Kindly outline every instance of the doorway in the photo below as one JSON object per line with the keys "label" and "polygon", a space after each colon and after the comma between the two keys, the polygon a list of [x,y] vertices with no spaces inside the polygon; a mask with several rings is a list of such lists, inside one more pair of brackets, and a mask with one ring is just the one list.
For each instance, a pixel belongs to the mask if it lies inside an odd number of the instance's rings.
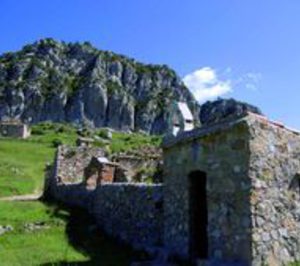
{"label": "doorway", "polygon": [[208,235],[207,231],[208,219],[207,196],[206,186],[207,180],[207,176],[205,172],[199,171],[193,171],[188,175],[189,183],[189,217],[190,239],[190,256],[193,258],[208,259]]}

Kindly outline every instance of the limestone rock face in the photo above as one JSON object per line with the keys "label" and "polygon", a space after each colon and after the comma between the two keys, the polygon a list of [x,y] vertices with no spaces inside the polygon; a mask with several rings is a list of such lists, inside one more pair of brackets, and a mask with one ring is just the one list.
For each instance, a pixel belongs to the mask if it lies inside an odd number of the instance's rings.
{"label": "limestone rock face", "polygon": [[21,50],[14,53],[7,53],[0,56],[0,120],[9,119],[20,119],[27,122],[34,123],[47,120],[55,122],[67,122],[79,124],[86,122],[95,127],[109,127],[119,130],[129,131],[134,130],[141,130],[148,133],[164,133],[167,129],[173,101],[183,101],[187,103],[195,117],[199,117],[199,107],[194,98],[173,70],[164,65],[146,65],[129,58],[109,52],[97,50],[88,43],[70,43],[58,42],[52,39],[45,39],[26,46]]}
{"label": "limestone rock face", "polygon": [[208,125],[219,122],[223,120],[231,119],[235,117],[244,115],[248,112],[250,112],[258,114],[262,114],[259,108],[244,102],[237,101],[233,99],[222,99],[211,102],[207,102],[201,106],[200,116],[199,117],[202,125]]}

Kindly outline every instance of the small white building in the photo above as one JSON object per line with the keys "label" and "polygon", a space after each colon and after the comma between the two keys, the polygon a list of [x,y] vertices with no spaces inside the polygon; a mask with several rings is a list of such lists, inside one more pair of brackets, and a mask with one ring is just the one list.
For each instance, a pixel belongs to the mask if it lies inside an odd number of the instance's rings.
{"label": "small white building", "polygon": [[176,136],[179,132],[184,131],[189,131],[193,129],[194,129],[194,118],[189,108],[185,102],[176,102],[174,105],[171,120],[171,125],[172,135]]}

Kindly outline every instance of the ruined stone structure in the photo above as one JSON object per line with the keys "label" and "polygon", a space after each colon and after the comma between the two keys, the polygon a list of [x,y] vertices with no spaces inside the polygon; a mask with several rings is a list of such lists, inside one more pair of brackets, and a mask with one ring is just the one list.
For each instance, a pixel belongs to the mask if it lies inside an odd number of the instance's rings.
{"label": "ruined stone structure", "polygon": [[[156,154],[142,155],[135,155],[119,154],[112,158],[122,167],[122,171],[121,176],[124,175],[123,181],[128,182],[142,182],[151,175],[153,176],[152,181],[155,183],[161,183],[162,179],[162,175],[159,173],[161,161],[161,154],[157,155]],[[116,172],[115,176],[117,180],[121,181],[120,175]]]}
{"label": "ruined stone structure", "polygon": [[[106,232],[136,247],[147,249],[156,246],[169,254],[194,261],[199,259],[213,263],[207,265],[224,265],[221,263],[236,263],[233,265],[286,265],[291,262],[300,260],[300,133],[289,129],[280,124],[269,121],[264,117],[250,113],[204,127],[180,133],[175,137],[166,139],[163,144],[164,170],[164,183],[156,185],[121,183],[98,185],[95,190],[89,190],[76,178],[70,179],[79,181],[70,184],[62,177],[67,165],[73,165],[67,160],[63,160],[59,149],[55,165],[48,178],[49,192],[56,199],[72,205],[84,207],[95,216],[98,223]],[[87,159],[81,155],[83,160],[77,163],[87,165],[94,153]]]}
{"label": "ruined stone structure", "polygon": [[105,156],[105,152],[101,149],[96,148],[92,148],[84,146],[77,147],[77,148],[65,146],[59,146],[56,156],[57,171],[54,175],[58,176],[62,183],[67,184],[81,183],[83,180],[85,167],[87,167],[90,162],[91,158],[96,157],[101,157]]}
{"label": "ruined stone structure", "polygon": [[97,222],[106,232],[119,239],[130,244],[139,249],[144,249],[156,246],[161,245],[163,237],[162,231],[163,229],[163,195],[162,184],[155,184],[151,185],[147,184],[131,183],[101,183],[96,187],[87,187],[84,177],[84,169],[89,168],[90,163],[92,158],[97,158],[105,156],[104,150],[98,148],[78,147],[76,149],[64,146],[60,146],[57,151],[53,166],[47,169],[44,193],[45,198],[51,198],[68,205],[83,208],[95,216]]}
{"label": "ruined stone structure", "polygon": [[110,183],[114,182],[114,176],[115,170],[119,165],[115,163],[111,162],[105,157],[92,157],[91,161],[90,162],[86,168],[85,166],[84,173],[84,181],[89,189],[95,189],[97,185],[100,185],[106,183]]}
{"label": "ruined stone structure", "polygon": [[280,265],[300,259],[300,193],[299,184],[300,158],[300,138],[299,133],[285,128],[281,125],[269,121],[265,118],[254,114],[250,114],[244,117],[183,133],[176,138],[167,140],[164,145],[164,168],[165,172],[164,193],[164,243],[171,253],[186,257],[191,257],[216,261],[234,261],[247,265]]}
{"label": "ruined stone structure", "polygon": [[0,123],[0,136],[7,137],[19,138],[23,138],[24,139],[29,137],[30,135],[30,131],[29,126],[20,122],[16,121],[3,121],[1,122]]}

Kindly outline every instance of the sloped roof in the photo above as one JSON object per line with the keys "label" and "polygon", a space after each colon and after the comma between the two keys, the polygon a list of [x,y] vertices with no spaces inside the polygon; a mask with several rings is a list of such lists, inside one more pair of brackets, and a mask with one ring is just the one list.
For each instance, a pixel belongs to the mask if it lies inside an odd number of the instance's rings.
{"label": "sloped roof", "polygon": [[204,136],[215,132],[225,130],[230,128],[237,124],[238,124],[251,118],[270,125],[284,129],[293,133],[300,136],[300,132],[294,129],[289,128],[283,125],[282,123],[270,120],[267,117],[249,112],[241,116],[235,117],[234,119],[226,120],[217,123],[202,127],[196,128],[194,130],[181,132],[180,134],[175,137],[169,137],[164,139],[162,146],[164,148],[170,147],[178,143],[183,142]]}

